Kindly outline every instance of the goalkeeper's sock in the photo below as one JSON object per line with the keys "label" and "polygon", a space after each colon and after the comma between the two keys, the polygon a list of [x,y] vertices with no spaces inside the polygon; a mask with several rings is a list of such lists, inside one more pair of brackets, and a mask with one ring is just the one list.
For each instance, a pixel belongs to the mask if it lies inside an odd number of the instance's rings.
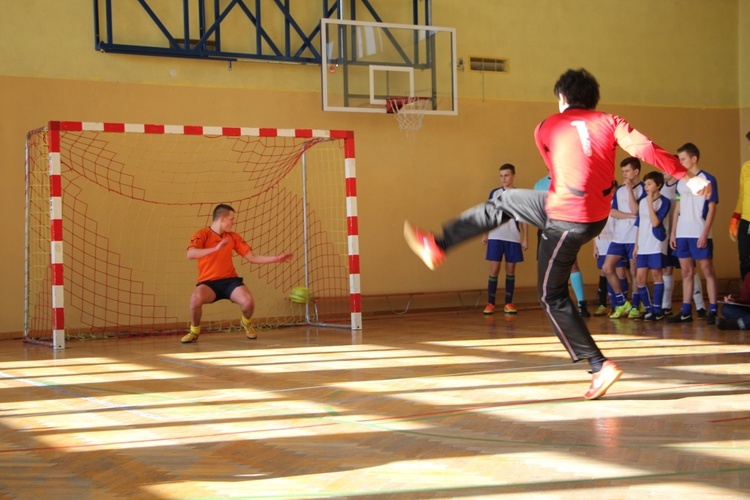
{"label": "goalkeeper's sock", "polygon": [[195,326],[191,325],[190,328],[190,333],[196,335],[200,335],[201,331],[201,326]]}

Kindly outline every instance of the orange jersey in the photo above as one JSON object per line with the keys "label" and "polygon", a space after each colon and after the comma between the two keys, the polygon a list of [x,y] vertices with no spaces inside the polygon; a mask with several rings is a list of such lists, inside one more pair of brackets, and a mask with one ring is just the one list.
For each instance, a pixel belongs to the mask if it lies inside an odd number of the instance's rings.
{"label": "orange jersey", "polygon": [[197,231],[192,238],[188,248],[206,249],[216,247],[222,239],[230,238],[230,242],[217,252],[208,255],[198,259],[198,267],[199,271],[198,282],[201,282],[225,278],[238,277],[238,275],[232,261],[232,252],[233,250],[239,255],[244,257],[252,248],[235,232],[225,231],[222,236],[213,231],[210,227],[206,227]]}

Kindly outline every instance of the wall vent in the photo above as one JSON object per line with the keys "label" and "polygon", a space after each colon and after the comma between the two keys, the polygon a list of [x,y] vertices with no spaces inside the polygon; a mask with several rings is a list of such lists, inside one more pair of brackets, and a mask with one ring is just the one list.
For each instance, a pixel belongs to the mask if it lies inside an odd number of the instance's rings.
{"label": "wall vent", "polygon": [[472,71],[495,72],[507,72],[507,59],[477,57],[470,57],[470,68]]}

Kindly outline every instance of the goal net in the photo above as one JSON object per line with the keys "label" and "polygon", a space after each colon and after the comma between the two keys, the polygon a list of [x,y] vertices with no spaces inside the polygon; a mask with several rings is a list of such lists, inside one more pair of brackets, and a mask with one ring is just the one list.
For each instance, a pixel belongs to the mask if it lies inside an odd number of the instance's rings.
{"label": "goal net", "polygon": [[[295,254],[291,262],[253,266],[237,255],[233,263],[254,297],[256,327],[301,324],[361,328],[357,213],[353,133],[345,131],[301,130],[67,122],[51,122],[27,135],[26,202],[26,279],[25,340],[63,349],[66,339],[187,332],[189,325],[189,299],[197,280],[197,262],[186,258],[186,248],[194,231],[211,224],[212,211],[218,203],[228,203],[237,211],[234,228],[259,255]],[[203,331],[239,328],[240,310],[226,299],[203,307]],[[301,305],[290,301],[287,294],[296,286],[307,286],[313,295],[310,303]]]}

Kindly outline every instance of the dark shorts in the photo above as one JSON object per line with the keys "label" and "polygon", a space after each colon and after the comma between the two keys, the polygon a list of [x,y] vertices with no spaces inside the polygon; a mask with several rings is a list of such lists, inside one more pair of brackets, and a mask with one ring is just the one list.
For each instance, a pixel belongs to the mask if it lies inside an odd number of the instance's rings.
{"label": "dark shorts", "polygon": [[208,286],[216,295],[214,302],[224,299],[229,299],[233,291],[238,287],[244,285],[243,278],[239,277],[233,277],[231,278],[227,278],[215,280],[211,280],[198,283],[196,286],[203,285]]}
{"label": "dark shorts", "polygon": [[522,247],[520,243],[501,240],[495,240],[491,239],[487,241],[486,257],[486,261],[501,262],[505,257],[505,261],[509,263],[514,263],[523,262],[523,254]]}

